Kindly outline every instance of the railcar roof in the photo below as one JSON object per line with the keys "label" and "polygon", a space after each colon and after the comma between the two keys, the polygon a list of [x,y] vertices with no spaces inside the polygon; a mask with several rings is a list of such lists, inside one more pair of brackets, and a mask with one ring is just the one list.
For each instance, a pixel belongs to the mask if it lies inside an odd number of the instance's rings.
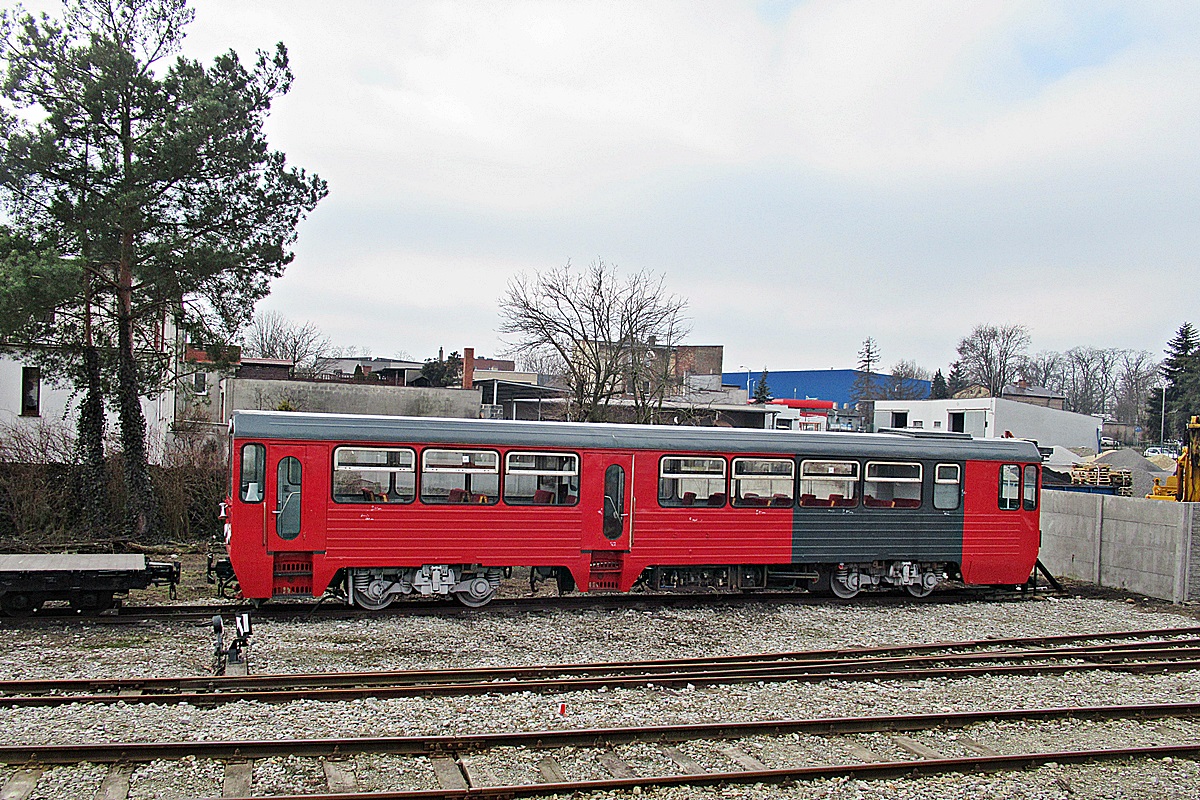
{"label": "railcar roof", "polygon": [[235,411],[231,423],[234,436],[240,439],[276,439],[388,444],[425,443],[489,446],[719,452],[866,457],[1000,460],[1038,462],[1041,456],[1033,443],[1016,439],[976,439],[947,436],[912,436],[899,433],[817,433],[709,427],[656,426],[585,423],[483,420],[261,411]]}

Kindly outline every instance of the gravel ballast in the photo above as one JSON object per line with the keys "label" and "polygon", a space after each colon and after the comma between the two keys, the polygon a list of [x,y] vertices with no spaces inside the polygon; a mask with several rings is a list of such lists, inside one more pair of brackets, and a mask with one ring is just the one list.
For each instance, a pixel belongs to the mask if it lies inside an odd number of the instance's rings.
{"label": "gravel ballast", "polygon": [[[658,687],[566,693],[264,704],[240,702],[208,709],[182,705],[72,705],[50,708],[0,708],[0,744],[300,738],[437,734],[911,713],[1134,703],[1200,702],[1200,673],[1137,675],[1114,672],[1089,672],[1054,676],[992,676],[955,680],[743,684],[676,689]],[[888,645],[1190,626],[1191,616],[1112,600],[1074,598],[1017,602],[967,602],[958,604],[844,605],[753,604],[739,607],[601,611],[482,612],[457,616],[256,623],[249,662],[254,673],[415,669],[629,660]],[[1196,762],[1175,759],[1087,765],[1056,765],[988,776],[956,775],[885,781],[825,780],[791,786],[644,789],[643,797],[948,798],[1191,798],[1198,795]],[[120,627],[72,623],[9,632],[10,646],[0,659],[0,678],[110,678],[202,674],[210,659],[212,636],[208,625],[151,623]],[[1113,747],[1195,741],[1200,728],[1189,720],[1095,722],[1066,720],[1055,724],[983,724],[964,734],[1004,754],[1052,747]],[[222,765],[196,760],[186,764],[140,764],[133,774],[130,796],[166,798],[220,794]],[[769,765],[849,762],[846,746],[820,737],[764,738],[739,743]],[[432,771],[426,761],[375,755],[354,758],[351,765],[361,790],[429,787]],[[262,759],[254,765],[254,794],[325,791],[325,773],[316,759]],[[516,748],[479,755],[500,782],[536,780],[538,754]],[[34,797],[71,798],[69,775],[99,785],[105,767],[47,769]],[[621,757],[643,776],[679,771],[659,746],[642,744],[622,749]],[[737,768],[718,752],[721,743],[691,742],[678,747],[708,771]],[[563,751],[556,755],[573,778],[608,776],[594,754]],[[859,745],[886,758],[907,758],[885,734],[856,736]],[[926,743],[948,756],[968,754],[943,734],[933,734]],[[13,773],[0,767],[0,780]]]}

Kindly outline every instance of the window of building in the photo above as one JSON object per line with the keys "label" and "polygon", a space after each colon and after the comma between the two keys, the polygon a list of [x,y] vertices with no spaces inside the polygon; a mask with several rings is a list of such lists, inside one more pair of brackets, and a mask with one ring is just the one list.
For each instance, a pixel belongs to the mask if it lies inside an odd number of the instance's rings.
{"label": "window of building", "polygon": [[794,479],[794,462],[789,459],[766,459],[734,458],[733,463],[733,505],[741,507],[790,507],[793,503]]}
{"label": "window of building", "polygon": [[849,507],[857,505],[857,488],[859,472],[859,463],[854,461],[830,461],[806,460],[801,463],[800,494],[798,499],[801,506]]}
{"label": "window of building", "polygon": [[1024,481],[1023,506],[1025,510],[1036,510],[1038,501],[1038,467],[1035,465],[1026,465],[1024,468]]}
{"label": "window of building", "polygon": [[1020,494],[1021,468],[1014,464],[1005,464],[1000,467],[999,490],[999,509],[1004,510],[1017,510],[1020,506]]}
{"label": "window of building", "polygon": [[40,416],[40,367],[22,367],[21,416]]}
{"label": "window of building", "polygon": [[385,448],[339,447],[334,450],[333,483],[333,500],[339,503],[408,503],[414,501],[416,485],[415,451],[408,448]]}
{"label": "window of building", "polygon": [[660,463],[659,496],[660,505],[670,507],[703,506],[724,506],[726,499],[726,462],[720,458],[707,458],[668,456],[663,458]]}
{"label": "window of building", "polygon": [[261,444],[247,444],[242,447],[239,487],[239,496],[242,501],[248,503],[258,503],[263,500],[265,473],[265,446]]}
{"label": "window of building", "polygon": [[867,507],[886,508],[918,508],[922,503],[922,465],[918,463],[876,462],[868,462],[866,466],[863,493],[863,505]]}
{"label": "window of building", "polygon": [[420,495],[423,502],[434,504],[493,504],[499,500],[499,454],[493,451],[446,449],[426,449],[422,454],[421,486]]}
{"label": "window of building", "polygon": [[954,510],[959,507],[961,499],[961,467],[956,464],[938,464],[935,469],[935,481],[933,491],[933,507],[940,510]]}
{"label": "window of building", "polygon": [[193,374],[193,392],[196,394],[207,394],[207,373],[202,371],[198,371]]}
{"label": "window of building", "polygon": [[913,420],[910,425],[911,428],[916,429],[923,429],[923,420]]}
{"label": "window of building", "polygon": [[574,505],[578,503],[579,487],[579,457],[574,454],[519,452],[508,452],[505,459],[504,497],[505,503],[517,505]]}

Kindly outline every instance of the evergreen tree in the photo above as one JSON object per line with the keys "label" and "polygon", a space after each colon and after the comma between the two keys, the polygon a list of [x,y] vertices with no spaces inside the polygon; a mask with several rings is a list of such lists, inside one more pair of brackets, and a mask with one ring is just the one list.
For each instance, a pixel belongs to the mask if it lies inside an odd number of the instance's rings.
{"label": "evergreen tree", "polygon": [[768,384],[768,371],[764,368],[754,391],[753,400],[757,403],[768,403],[772,398],[772,394]]}
{"label": "evergreen tree", "polygon": [[460,385],[462,380],[462,362],[460,354],[456,351],[444,359],[428,359],[422,367],[421,372],[422,377],[426,378],[431,387],[456,387]]}
{"label": "evergreen tree", "polygon": [[959,392],[966,388],[967,384],[967,378],[963,367],[961,361],[955,361],[952,365],[947,380],[947,386],[948,396],[952,398]]}
{"label": "evergreen tree", "polygon": [[[327,192],[323,180],[286,166],[284,154],[269,150],[263,129],[273,99],[288,92],[292,78],[283,44],[272,53],[259,52],[253,69],[246,69],[232,51],[217,57],[210,67],[182,57],[166,63],[179,49],[193,13],[184,0],[68,0],[63,22],[22,14],[6,19],[4,97],[9,103],[0,122],[0,188],[16,229],[51,242],[77,266],[79,345],[85,377],[71,376],[81,387],[112,376],[125,470],[129,532],[141,537],[154,528],[155,504],[150,483],[141,397],[157,391],[170,360],[146,358],[166,316],[200,342],[228,341],[248,320],[254,307],[291,260],[297,224]],[[105,353],[112,353],[113,368],[99,363]]]}
{"label": "evergreen tree", "polygon": [[931,382],[930,399],[948,399],[950,394],[947,382],[943,375],[941,370],[937,368]]}
{"label": "evergreen tree", "polygon": [[1165,396],[1166,402],[1165,418],[1163,411],[1163,391],[1159,390],[1150,392],[1146,406],[1147,425],[1152,429],[1156,420],[1165,430],[1165,438],[1182,438],[1186,436],[1186,428],[1191,416],[1200,414],[1200,336],[1190,323],[1185,322],[1167,344],[1166,353],[1161,369],[1166,388]]}
{"label": "evergreen tree", "polygon": [[850,392],[851,399],[857,402],[873,401],[879,397],[880,391],[875,373],[881,356],[874,338],[869,337],[864,341],[859,353],[858,372]]}

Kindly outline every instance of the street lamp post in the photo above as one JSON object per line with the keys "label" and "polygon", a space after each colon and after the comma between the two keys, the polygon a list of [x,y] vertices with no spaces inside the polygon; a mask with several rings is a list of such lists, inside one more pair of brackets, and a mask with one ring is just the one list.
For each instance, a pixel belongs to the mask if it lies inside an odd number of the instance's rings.
{"label": "street lamp post", "polygon": [[1165,421],[1166,399],[1167,386],[1165,382],[1162,387],[1162,398],[1160,422],[1160,448],[1165,445]]}

